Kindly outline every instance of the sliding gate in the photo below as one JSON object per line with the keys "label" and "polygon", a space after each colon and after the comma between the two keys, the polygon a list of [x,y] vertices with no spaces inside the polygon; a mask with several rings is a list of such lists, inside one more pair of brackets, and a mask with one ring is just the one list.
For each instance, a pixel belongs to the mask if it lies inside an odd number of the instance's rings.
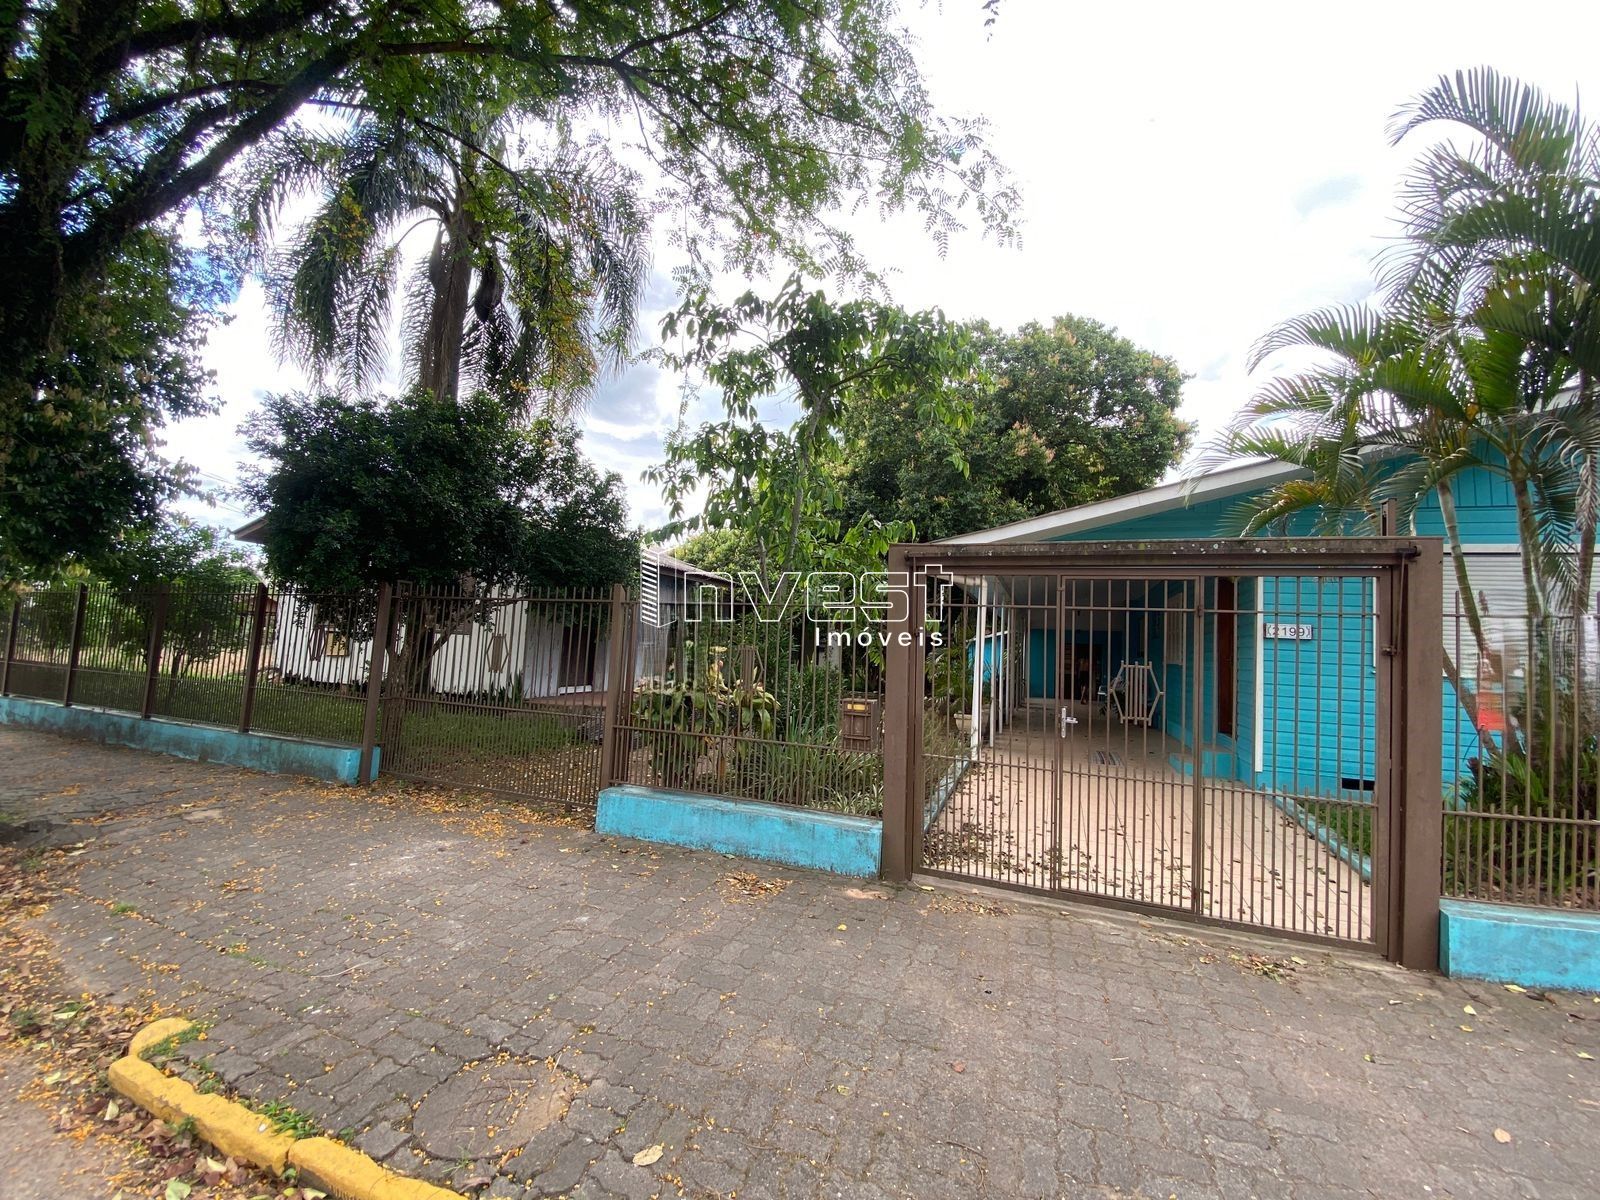
{"label": "sliding gate", "polygon": [[1418,955],[1427,954],[1424,910],[1437,911],[1440,701],[1436,628],[1409,639],[1408,614],[1438,609],[1439,543],[1391,539],[908,548],[904,564],[916,573],[905,621],[923,634],[890,662],[890,681],[908,685],[903,714],[891,690],[891,722],[906,721],[905,756],[906,811],[886,802],[886,865],[935,875],[1379,950],[1397,958],[1406,935],[1408,876],[1413,890],[1410,933]]}

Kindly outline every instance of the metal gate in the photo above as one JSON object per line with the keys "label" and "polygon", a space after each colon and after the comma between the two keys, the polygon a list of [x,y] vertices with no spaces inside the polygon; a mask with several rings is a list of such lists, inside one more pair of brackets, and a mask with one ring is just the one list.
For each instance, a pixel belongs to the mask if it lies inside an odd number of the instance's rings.
{"label": "metal gate", "polygon": [[[1438,843],[1419,810],[1439,808],[1439,672],[1433,667],[1430,721],[1425,687],[1405,689],[1407,679],[1427,679],[1427,638],[1407,639],[1407,614],[1439,607],[1418,593],[1438,586],[1439,546],[1392,539],[906,548],[901,561],[918,573],[904,620],[922,635],[890,662],[890,724],[904,720],[907,736],[885,747],[904,761],[905,814],[886,808],[885,865],[937,875],[1399,954],[1408,923],[1416,955],[1424,955],[1421,908],[1437,908]],[[1424,781],[1431,738],[1432,780]]]}

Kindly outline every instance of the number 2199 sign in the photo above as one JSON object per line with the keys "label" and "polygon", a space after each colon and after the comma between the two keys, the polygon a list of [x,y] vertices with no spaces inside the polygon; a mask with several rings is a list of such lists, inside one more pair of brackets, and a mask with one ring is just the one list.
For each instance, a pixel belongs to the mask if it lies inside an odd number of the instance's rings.
{"label": "number 2199 sign", "polygon": [[1309,641],[1313,639],[1313,627],[1309,624],[1265,622],[1263,626],[1263,635],[1267,638],[1300,641]]}

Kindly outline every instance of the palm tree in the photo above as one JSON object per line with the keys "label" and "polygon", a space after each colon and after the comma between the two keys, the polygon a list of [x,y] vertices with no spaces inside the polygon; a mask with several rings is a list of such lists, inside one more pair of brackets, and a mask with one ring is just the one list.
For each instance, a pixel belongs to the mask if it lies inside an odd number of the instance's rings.
{"label": "palm tree", "polygon": [[[1373,532],[1391,502],[1405,533],[1423,499],[1437,496],[1465,620],[1481,662],[1492,653],[1465,559],[1454,491],[1460,472],[1474,468],[1503,478],[1514,500],[1528,613],[1530,669],[1549,682],[1522,701],[1516,735],[1482,744],[1499,774],[1479,769],[1471,783],[1492,806],[1582,815],[1595,811],[1595,719],[1570,673],[1585,663],[1582,646],[1600,513],[1600,417],[1594,395],[1600,349],[1594,286],[1600,275],[1600,133],[1535,90],[1482,70],[1444,79],[1396,115],[1395,140],[1433,121],[1451,121],[1476,135],[1470,145],[1441,144],[1422,156],[1405,189],[1406,236],[1389,255],[1378,304],[1327,309],[1286,322],[1257,344],[1251,369],[1282,350],[1313,350],[1315,365],[1268,381],[1206,456],[1263,455],[1299,464],[1308,476],[1282,484],[1240,518],[1245,533],[1285,523],[1296,512],[1315,509],[1322,532]],[[1475,725],[1476,700],[1447,652],[1445,670]]]}
{"label": "palm tree", "polygon": [[[468,98],[456,106],[448,124],[399,116],[382,119],[366,115],[332,133],[282,137],[256,157],[245,174],[250,181],[243,204],[245,237],[263,256],[266,286],[277,317],[279,352],[319,376],[331,374],[344,390],[368,391],[386,369],[390,323],[411,233],[431,229],[432,245],[404,282],[402,329],[409,381],[451,399],[464,387],[491,387],[558,416],[584,401],[602,365],[626,359],[647,267],[647,218],[634,195],[635,179],[595,143],[580,145],[568,138],[532,165],[517,162],[514,119]],[[287,202],[311,189],[318,206],[284,243],[273,247],[274,225]]]}
{"label": "palm tree", "polygon": [[[1210,458],[1270,457],[1306,468],[1308,476],[1283,482],[1239,512],[1241,533],[1284,527],[1295,513],[1310,513],[1318,533],[1377,533],[1392,501],[1401,532],[1413,531],[1416,511],[1431,494],[1438,500],[1465,622],[1480,657],[1491,650],[1464,553],[1454,491],[1456,477],[1473,467],[1506,479],[1513,494],[1523,543],[1524,582],[1530,614],[1546,614],[1552,594],[1574,595],[1572,547],[1584,471],[1600,433],[1600,420],[1572,409],[1563,370],[1546,368],[1522,338],[1503,329],[1459,322],[1440,330],[1418,315],[1423,307],[1412,294],[1410,306],[1331,308],[1290,320],[1260,341],[1251,357],[1252,370],[1270,355],[1290,347],[1319,351],[1323,361],[1305,370],[1268,381],[1210,452]],[[1447,653],[1445,669],[1471,712],[1472,696]]]}
{"label": "palm tree", "polygon": [[[1484,67],[1443,77],[1396,113],[1390,132],[1393,143],[1439,121],[1475,135],[1465,147],[1450,141],[1432,147],[1421,156],[1403,192],[1406,236],[1392,254],[1386,281],[1393,295],[1421,292],[1446,303],[1445,314],[1525,341],[1530,358],[1565,369],[1571,411],[1583,415],[1594,407],[1600,371],[1600,126],[1586,123],[1575,109],[1550,99],[1540,90]],[[1569,600],[1573,613],[1587,613],[1600,512],[1600,460],[1589,443],[1577,460],[1577,547]]]}

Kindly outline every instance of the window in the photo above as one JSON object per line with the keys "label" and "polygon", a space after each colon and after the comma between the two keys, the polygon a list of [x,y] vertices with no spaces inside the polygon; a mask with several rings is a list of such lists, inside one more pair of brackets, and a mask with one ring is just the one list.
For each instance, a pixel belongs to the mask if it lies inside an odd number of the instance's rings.
{"label": "window", "polygon": [[562,632],[562,642],[558,686],[564,688],[585,688],[593,686],[597,639],[594,630],[586,626],[564,626]]}

